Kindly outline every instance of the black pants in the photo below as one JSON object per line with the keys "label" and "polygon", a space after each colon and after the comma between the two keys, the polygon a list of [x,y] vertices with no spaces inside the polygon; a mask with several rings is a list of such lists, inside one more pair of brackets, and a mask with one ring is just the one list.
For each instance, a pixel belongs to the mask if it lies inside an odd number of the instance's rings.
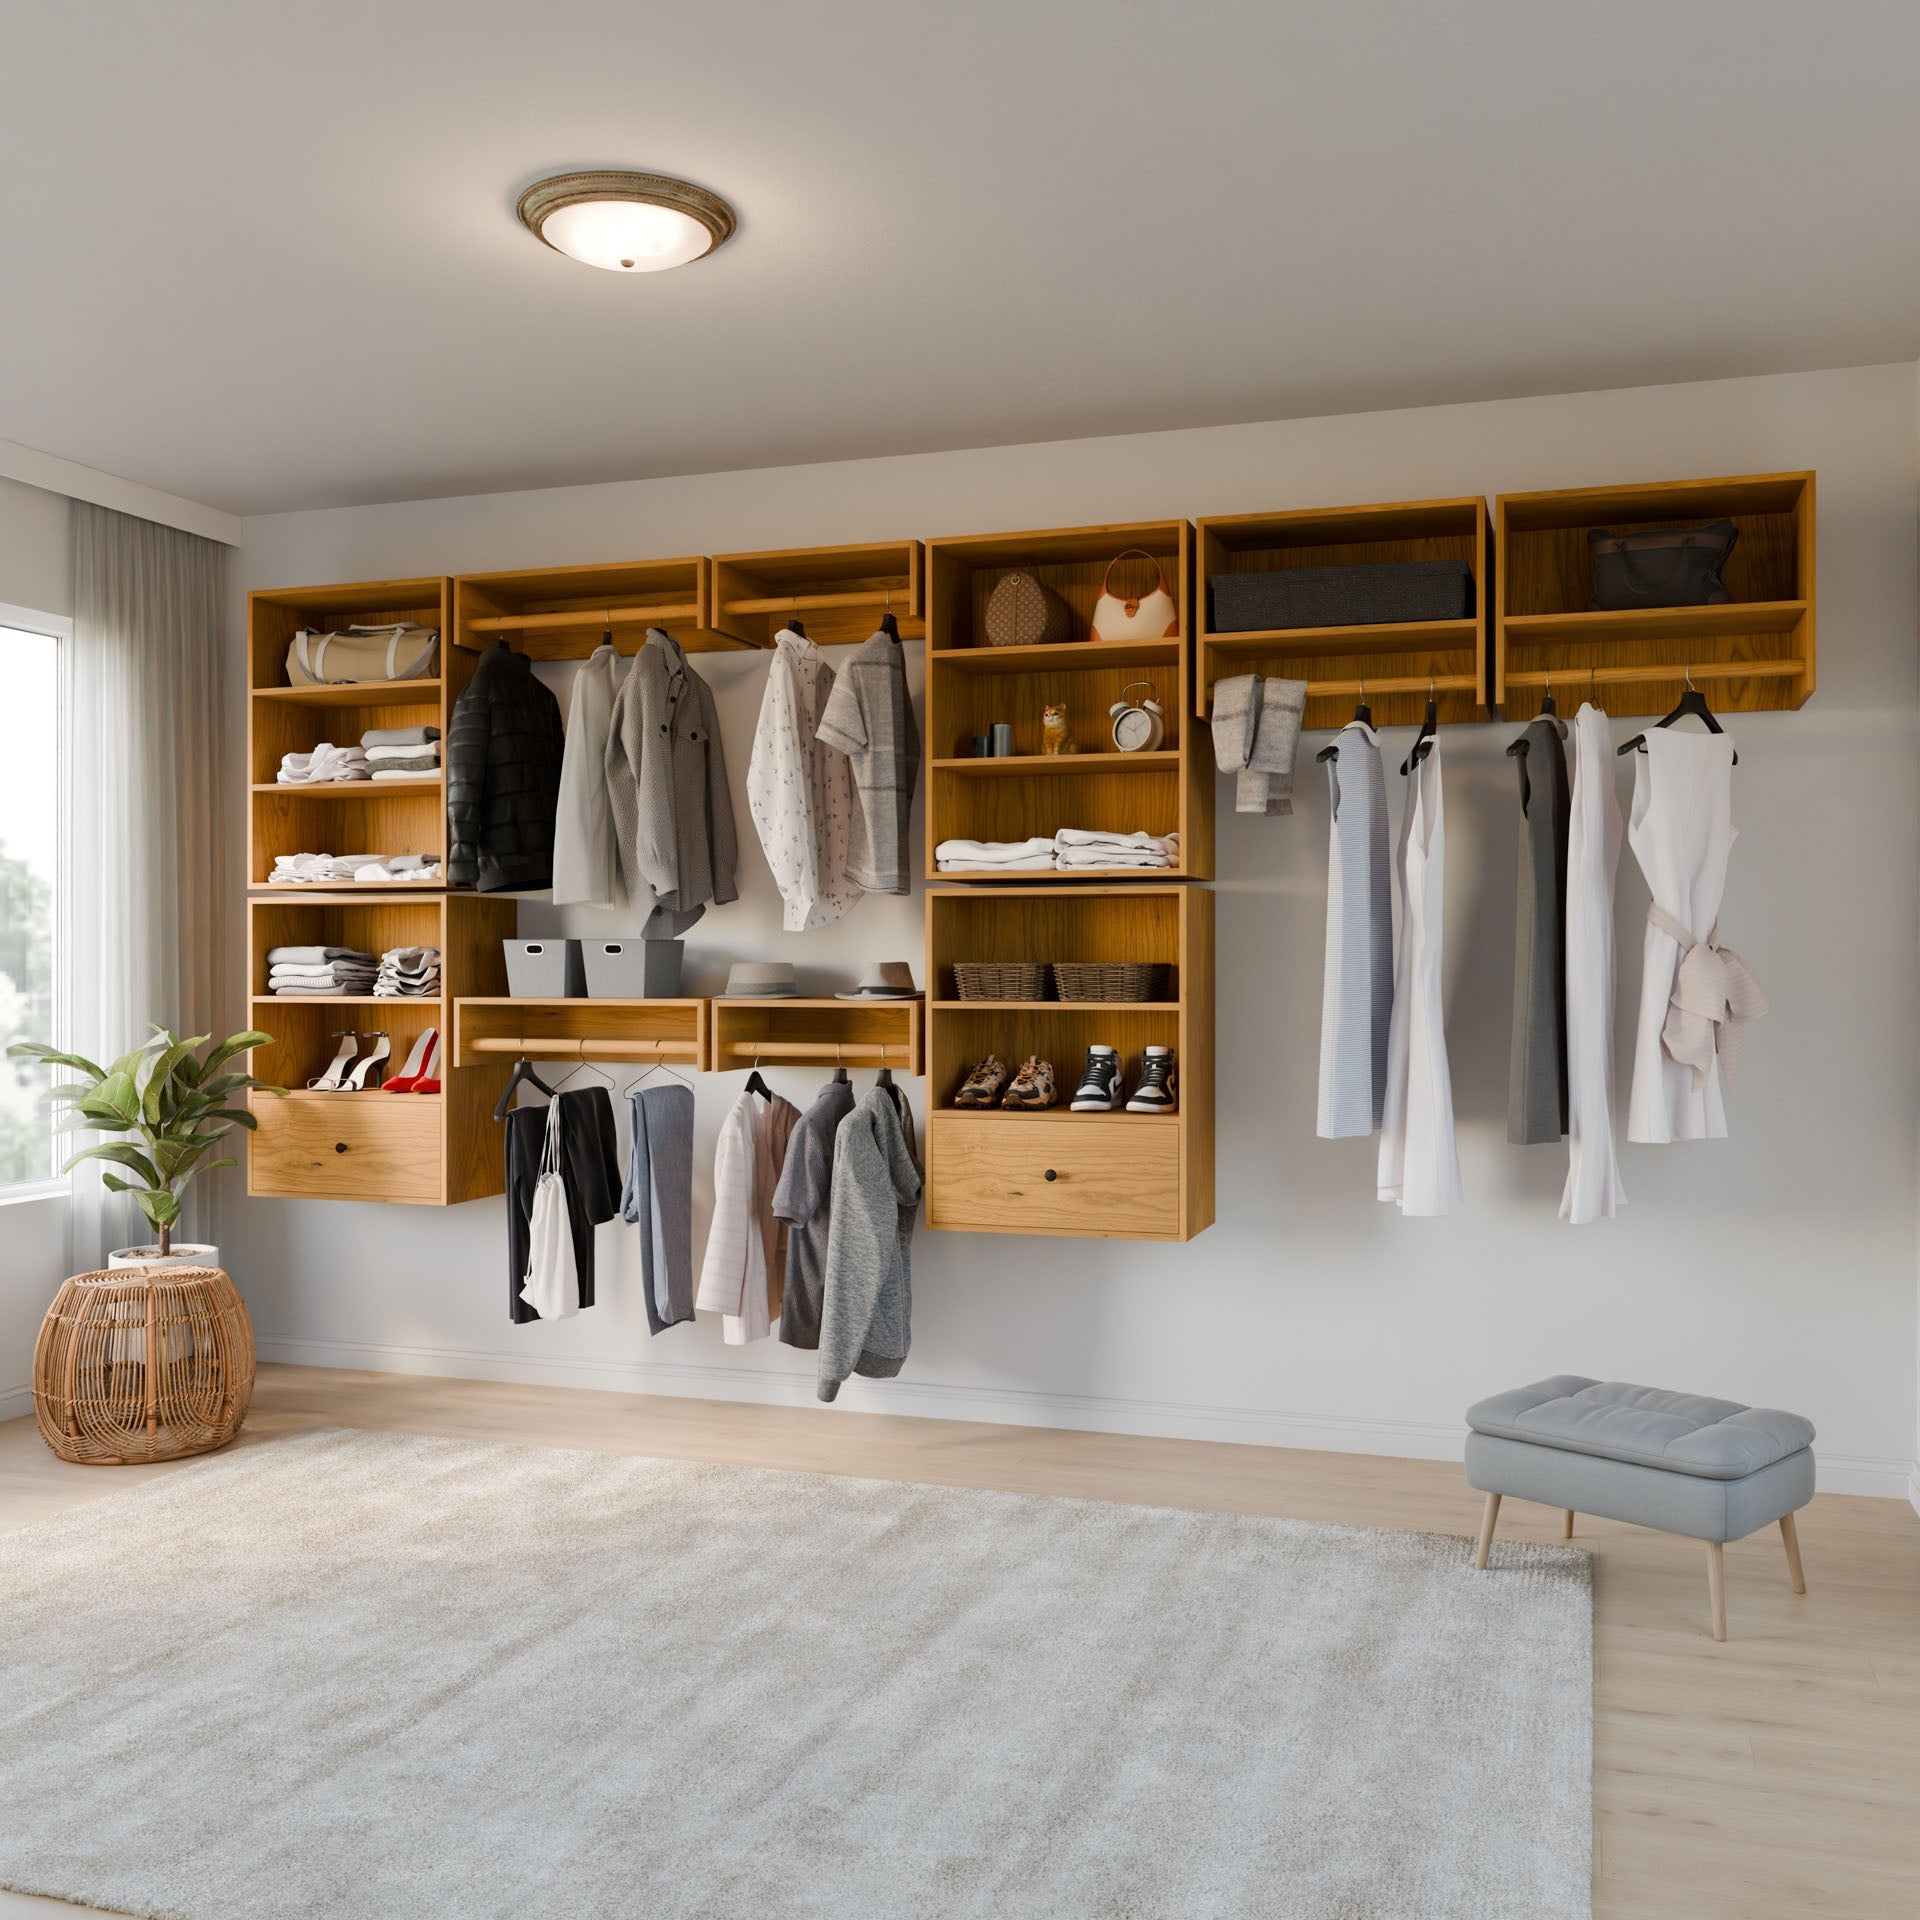
{"label": "black pants", "polygon": [[[579,1304],[584,1309],[595,1304],[594,1226],[618,1217],[622,1182],[618,1164],[615,1119],[607,1089],[595,1087],[558,1094],[560,1113],[560,1160],[578,1276]],[[541,1318],[520,1296],[528,1266],[531,1208],[545,1142],[547,1111],[544,1105],[513,1109],[506,1121],[506,1168],[510,1318],[520,1324]]]}

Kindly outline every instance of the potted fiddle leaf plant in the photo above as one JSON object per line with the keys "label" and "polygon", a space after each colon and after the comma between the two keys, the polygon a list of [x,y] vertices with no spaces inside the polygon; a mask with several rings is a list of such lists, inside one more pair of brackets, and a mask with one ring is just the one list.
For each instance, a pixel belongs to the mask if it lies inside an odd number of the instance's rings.
{"label": "potted fiddle leaf plant", "polygon": [[233,1128],[255,1129],[257,1121],[246,1107],[228,1102],[253,1090],[282,1096],[286,1090],[241,1071],[221,1071],[234,1058],[273,1039],[259,1030],[235,1034],[204,1053],[212,1036],[181,1039],[155,1024],[153,1039],[104,1068],[87,1058],[36,1042],[17,1042],[8,1048],[8,1056],[72,1069],[84,1077],[52,1086],[47,1098],[69,1109],[56,1126],[117,1136],[79,1150],[65,1165],[64,1172],[91,1158],[110,1163],[101,1176],[108,1190],[131,1195],[158,1237],[155,1245],[120,1249],[109,1255],[109,1267],[219,1265],[219,1249],[212,1245],[176,1244],[172,1238],[187,1187],[202,1173],[238,1163],[231,1157],[206,1158]]}

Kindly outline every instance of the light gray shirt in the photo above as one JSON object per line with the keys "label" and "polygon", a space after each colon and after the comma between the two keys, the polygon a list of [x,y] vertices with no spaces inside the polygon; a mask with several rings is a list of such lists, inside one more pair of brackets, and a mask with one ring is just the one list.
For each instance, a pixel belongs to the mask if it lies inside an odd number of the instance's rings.
{"label": "light gray shirt", "polygon": [[879,631],[862,644],[839,671],[818,726],[818,739],[846,755],[852,766],[856,803],[849,839],[846,876],[864,890],[906,895],[910,888],[909,824],[921,746],[905,676],[901,645]]}

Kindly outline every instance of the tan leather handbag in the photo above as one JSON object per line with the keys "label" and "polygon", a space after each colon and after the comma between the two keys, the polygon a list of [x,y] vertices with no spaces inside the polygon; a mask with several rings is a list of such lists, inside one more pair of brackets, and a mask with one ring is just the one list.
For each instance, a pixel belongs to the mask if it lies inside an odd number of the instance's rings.
{"label": "tan leather handbag", "polygon": [[305,629],[298,631],[289,647],[286,666],[290,686],[400,681],[432,678],[437,671],[438,631],[398,622],[392,626],[370,627],[349,626],[345,631],[321,633]]}
{"label": "tan leather handbag", "polygon": [[[1179,635],[1179,614],[1159,560],[1143,549],[1125,549],[1109,563],[1092,619],[1093,637],[1097,641],[1132,639],[1157,639]],[[1124,599],[1113,592],[1110,574],[1122,559],[1136,556],[1150,562],[1156,571],[1156,584],[1147,594]]]}

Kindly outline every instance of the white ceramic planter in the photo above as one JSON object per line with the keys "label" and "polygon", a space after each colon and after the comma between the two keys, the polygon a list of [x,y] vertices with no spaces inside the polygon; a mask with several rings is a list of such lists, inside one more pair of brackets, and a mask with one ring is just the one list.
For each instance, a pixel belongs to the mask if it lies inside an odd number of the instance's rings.
{"label": "white ceramic planter", "polygon": [[155,1245],[114,1250],[108,1256],[108,1269],[220,1267],[220,1249],[214,1245],[187,1243],[175,1243],[163,1259]]}

